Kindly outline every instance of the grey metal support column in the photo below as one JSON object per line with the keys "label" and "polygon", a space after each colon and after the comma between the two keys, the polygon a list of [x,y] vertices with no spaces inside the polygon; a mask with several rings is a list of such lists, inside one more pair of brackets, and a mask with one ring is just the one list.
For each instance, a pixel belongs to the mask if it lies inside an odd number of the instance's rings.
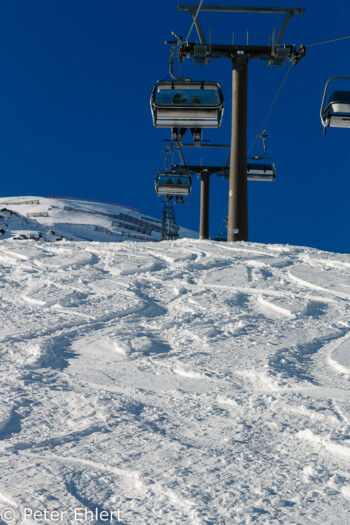
{"label": "grey metal support column", "polygon": [[227,241],[248,241],[248,206],[247,183],[247,87],[248,57],[245,55],[237,55],[233,61],[232,86],[232,119],[230,165],[229,190],[227,237]]}
{"label": "grey metal support column", "polygon": [[201,192],[200,215],[200,224],[199,239],[203,240],[204,239],[209,239],[209,200],[210,178],[210,173],[201,173]]}

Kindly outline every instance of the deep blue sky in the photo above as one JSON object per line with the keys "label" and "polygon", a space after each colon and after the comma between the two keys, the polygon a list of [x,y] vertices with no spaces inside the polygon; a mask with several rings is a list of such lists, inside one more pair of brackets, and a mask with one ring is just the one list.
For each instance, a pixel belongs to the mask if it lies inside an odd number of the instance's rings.
{"label": "deep blue sky", "polygon": [[[0,3],[1,116],[0,121],[0,142],[1,196],[26,195],[61,195],[122,202],[155,217],[161,217],[162,202],[154,194],[154,176],[164,165],[164,139],[170,138],[170,131],[153,128],[149,106],[149,98],[153,84],[168,74],[169,47],[163,41],[171,38],[172,30],[185,37],[191,25],[191,16],[177,9],[178,2],[174,0],[138,0],[128,2],[115,0],[13,0]],[[325,82],[331,76],[350,76],[350,39],[306,49],[308,54],[292,71],[265,126],[269,134],[268,152],[276,160],[277,178],[275,183],[249,182],[249,241],[303,245],[339,252],[349,252],[350,129],[330,129],[325,137],[318,115]],[[331,3],[316,0],[255,2],[240,0],[237,5],[305,7],[305,16],[294,16],[289,23],[284,39],[285,44],[309,44],[349,34],[350,4],[347,0],[335,0]],[[281,27],[283,15],[200,14],[204,29],[212,28],[212,42],[230,44],[235,29],[235,43],[245,42],[248,29],[250,44],[265,45],[274,26]],[[248,146],[253,142],[289,66],[274,70],[258,60],[251,60],[249,67]],[[219,130],[205,130],[205,138],[217,143],[230,143],[231,63],[222,58],[205,67],[194,67],[192,59],[182,63],[181,73],[194,79],[217,80],[223,88],[226,103],[223,124]],[[228,182],[213,176],[211,180],[211,208],[210,231],[216,233],[227,208]],[[199,229],[199,181],[193,180],[193,192],[186,205],[177,205],[176,210],[178,223],[192,229]],[[224,164],[228,153],[222,150],[186,150],[188,163]],[[204,0],[204,4],[235,5],[231,0]],[[335,87],[350,90],[350,81]],[[189,40],[199,39],[194,29]],[[253,153],[260,152],[258,142]]]}

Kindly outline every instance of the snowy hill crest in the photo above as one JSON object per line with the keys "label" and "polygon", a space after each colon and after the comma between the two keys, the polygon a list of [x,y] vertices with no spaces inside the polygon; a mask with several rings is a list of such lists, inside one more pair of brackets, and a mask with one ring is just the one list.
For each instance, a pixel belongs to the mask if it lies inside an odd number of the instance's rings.
{"label": "snowy hill crest", "polygon": [[[49,241],[63,240],[114,242],[128,240],[153,242],[160,241],[163,227],[161,220],[144,215],[139,211],[126,208],[120,205],[53,198],[33,197],[0,198],[0,205],[5,211],[3,226],[4,232],[0,233],[0,239],[8,238],[21,239],[31,239]],[[179,227],[179,236],[193,238],[197,236],[195,232]]]}

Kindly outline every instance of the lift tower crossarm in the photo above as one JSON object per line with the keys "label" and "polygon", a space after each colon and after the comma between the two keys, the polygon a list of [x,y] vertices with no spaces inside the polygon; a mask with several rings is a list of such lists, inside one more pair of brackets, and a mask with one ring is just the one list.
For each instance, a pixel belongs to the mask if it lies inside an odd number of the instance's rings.
{"label": "lift tower crossarm", "polygon": [[[211,5],[209,6],[201,6],[200,11],[219,12],[244,12],[267,13],[285,13],[289,12],[293,14],[305,14],[305,8],[285,7],[260,7],[238,6],[225,6]],[[178,11],[195,11],[198,9],[198,5],[181,5],[182,4],[178,5]]]}
{"label": "lift tower crossarm", "polygon": [[[201,44],[204,45],[206,44],[204,33],[199,21],[198,15],[199,11],[204,12],[218,12],[245,13],[268,14],[285,14],[284,20],[276,41],[272,42],[271,48],[267,50],[266,56],[271,56],[275,55],[276,49],[280,46],[289,21],[294,14],[304,15],[305,11],[305,8],[285,7],[260,7],[238,6],[216,6],[212,5],[208,6],[202,6],[198,9],[198,5],[180,5],[178,5],[178,11],[188,11],[193,18]],[[214,49],[219,46],[210,46],[211,53],[216,54]],[[291,52],[295,51],[295,46],[285,46],[289,48]],[[258,53],[250,57],[262,57],[263,53]],[[221,56],[229,56],[223,50]],[[216,52],[219,56],[220,52]]]}
{"label": "lift tower crossarm", "polygon": [[[254,58],[266,56],[270,57],[272,49],[271,46],[237,45],[211,44],[210,50],[214,55],[235,59],[237,55],[245,55],[249,58]],[[196,45],[195,43],[184,43],[185,52],[193,53]],[[295,45],[285,47],[289,49],[291,54],[293,54],[295,50]]]}
{"label": "lift tower crossarm", "polygon": [[[285,7],[260,7],[238,6],[217,6],[212,5],[208,6],[201,6],[199,11],[204,12],[226,12],[245,13],[268,14],[285,14],[284,22],[274,45],[278,47],[281,43],[284,34],[289,21],[294,14],[304,15],[305,11],[305,8]],[[204,33],[197,17],[198,11],[198,5],[178,5],[178,11],[188,11],[193,18],[201,44],[206,44]]]}

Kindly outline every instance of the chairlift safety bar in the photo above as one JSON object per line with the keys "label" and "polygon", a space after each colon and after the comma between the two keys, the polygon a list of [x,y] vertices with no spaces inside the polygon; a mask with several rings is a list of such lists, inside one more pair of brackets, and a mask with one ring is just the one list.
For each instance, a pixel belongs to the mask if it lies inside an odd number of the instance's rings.
{"label": "chairlift safety bar", "polygon": [[[191,147],[210,148],[228,148],[232,147],[230,145],[214,144],[208,144],[201,142],[199,144],[187,143],[186,144],[182,143],[181,142],[180,147]],[[179,147],[179,144],[180,143],[172,141],[170,145],[172,146]]]}

